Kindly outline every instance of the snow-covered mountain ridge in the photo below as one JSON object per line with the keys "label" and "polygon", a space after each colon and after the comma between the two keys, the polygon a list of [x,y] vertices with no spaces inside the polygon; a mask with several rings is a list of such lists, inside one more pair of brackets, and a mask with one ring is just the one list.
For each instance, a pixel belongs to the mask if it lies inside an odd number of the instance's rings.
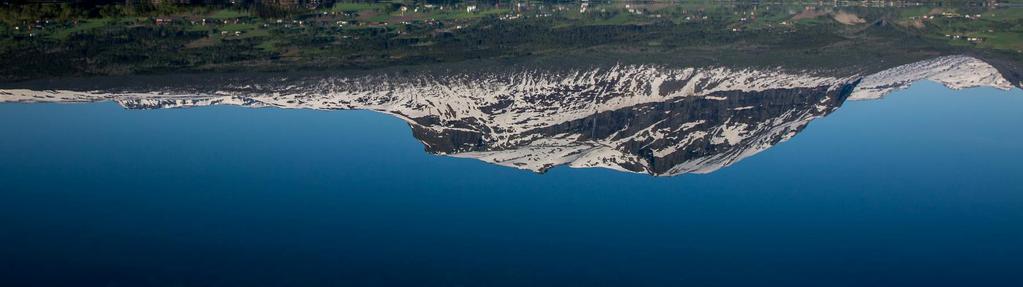
{"label": "snow-covered mountain ridge", "polygon": [[173,108],[220,105],[338,110],[349,109],[375,110],[397,116],[410,123],[415,135],[430,152],[477,159],[501,165],[537,171],[560,165],[576,167],[600,167],[659,175],[712,172],[792,137],[812,120],[832,112],[847,99],[874,99],[922,79],[932,79],[955,89],[975,86],[1012,87],[994,68],[977,59],[964,56],[948,56],[893,68],[873,75],[837,77],[778,69],[759,70],[718,67],[678,68],[644,65],[626,65],[558,71],[527,69],[504,72],[393,75],[385,74],[354,77],[336,76],[274,80],[255,83],[223,83],[208,87],[181,89],[172,86],[153,89],[122,87],[94,91],[0,89],[0,102],[72,102],[115,101],[131,109]]}
{"label": "snow-covered mountain ridge", "polygon": [[975,87],[992,87],[1004,90],[1008,90],[1023,83],[1011,83],[993,66],[977,58],[959,55],[961,56],[946,56],[899,66],[866,76],[863,79],[850,96],[849,100],[861,100],[878,99],[897,90],[908,88],[911,84],[923,80],[929,80],[937,82],[951,89],[961,89]]}

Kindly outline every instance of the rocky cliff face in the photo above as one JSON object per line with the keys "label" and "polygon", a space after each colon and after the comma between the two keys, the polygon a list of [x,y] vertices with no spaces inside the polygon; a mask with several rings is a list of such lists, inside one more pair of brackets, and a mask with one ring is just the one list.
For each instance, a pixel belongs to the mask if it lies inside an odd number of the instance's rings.
{"label": "rocky cliff face", "polygon": [[414,134],[433,152],[454,154],[454,156],[476,158],[493,163],[541,172],[551,167],[566,164],[573,167],[601,167],[661,176],[688,173],[704,173],[713,171],[768,148],[797,134],[813,119],[826,115],[839,107],[854,87],[854,82],[842,86],[792,89],[774,89],[755,92],[721,92],[701,97],[685,97],[669,101],[648,103],[595,113],[589,116],[523,132],[506,144],[488,142],[482,133],[474,133],[463,130],[446,130],[433,127],[435,122],[413,120]]}
{"label": "rocky cliff face", "polygon": [[899,67],[875,75],[861,76],[831,76],[803,71],[734,69],[723,67],[678,68],[646,65],[623,65],[553,70],[517,68],[506,71],[453,71],[442,73],[389,73],[352,76],[275,77],[263,80],[225,81],[199,85],[187,83],[158,86],[114,86],[83,91],[10,89],[0,91],[1,102],[68,102],[115,101],[130,109],[176,108],[225,104],[244,106],[338,110],[363,109],[389,113],[407,121],[428,152],[479,159],[491,163],[542,172],[554,166],[599,167],[657,175],[710,172],[733,163],[794,136],[812,120],[836,110],[847,98],[866,99],[876,98],[921,79],[933,79],[955,88],[983,85],[1011,88],[995,69],[976,59],[956,55]]}

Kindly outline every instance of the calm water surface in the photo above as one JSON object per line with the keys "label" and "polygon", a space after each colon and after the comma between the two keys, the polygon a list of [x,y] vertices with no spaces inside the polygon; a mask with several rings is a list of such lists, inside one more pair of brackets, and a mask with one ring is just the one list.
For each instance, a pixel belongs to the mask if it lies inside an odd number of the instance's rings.
{"label": "calm water surface", "polygon": [[879,101],[849,102],[829,117],[815,121],[798,137],[712,174],[662,178],[603,170],[559,167],[540,175],[472,160],[427,155],[402,120],[362,110],[339,112],[221,107],[161,110],[125,110],[115,104],[2,104],[0,112],[0,278],[14,286],[294,286],[395,285],[488,286],[492,285],[829,286],[1018,286],[1023,284],[1023,176],[1023,91],[1006,92],[987,88],[953,91],[932,83],[923,83]]}

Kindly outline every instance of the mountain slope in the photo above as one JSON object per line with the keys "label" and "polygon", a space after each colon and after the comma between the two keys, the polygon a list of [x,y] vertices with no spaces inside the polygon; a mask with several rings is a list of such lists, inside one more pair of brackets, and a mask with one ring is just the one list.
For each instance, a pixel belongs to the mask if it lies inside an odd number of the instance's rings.
{"label": "mountain slope", "polygon": [[406,120],[428,152],[477,159],[501,165],[542,172],[554,166],[599,167],[657,175],[710,172],[757,153],[794,136],[812,120],[829,114],[847,99],[875,99],[922,79],[935,80],[955,89],[975,86],[1012,87],[994,68],[978,59],[965,56],[948,56],[897,67],[867,76],[831,76],[803,71],[736,69],[724,67],[696,67],[678,68],[648,65],[621,65],[554,70],[523,68],[480,71],[455,71],[444,73],[388,73],[347,76],[280,77],[257,81],[226,81],[203,85],[184,83],[180,86],[117,86],[87,91],[9,89],[0,91],[1,102],[70,102],[115,101],[130,109],[178,108],[226,104],[244,106],[335,110],[362,109],[384,112]]}

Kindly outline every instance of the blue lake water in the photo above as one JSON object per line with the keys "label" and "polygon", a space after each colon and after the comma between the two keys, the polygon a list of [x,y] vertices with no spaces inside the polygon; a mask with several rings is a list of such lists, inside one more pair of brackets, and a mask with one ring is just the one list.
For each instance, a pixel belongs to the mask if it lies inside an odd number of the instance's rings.
{"label": "blue lake water", "polygon": [[837,112],[814,122],[794,139],[711,174],[656,177],[598,169],[555,168],[542,175],[481,162],[426,154],[402,120],[374,112],[253,109],[227,106],[163,110],[125,110],[115,104],[2,104],[0,108],[0,272],[4,286],[489,286],[493,285],[668,286],[1022,286],[1023,278],[1023,90],[1003,91],[985,88],[951,91],[933,83],[920,83],[880,101],[846,102]]}

